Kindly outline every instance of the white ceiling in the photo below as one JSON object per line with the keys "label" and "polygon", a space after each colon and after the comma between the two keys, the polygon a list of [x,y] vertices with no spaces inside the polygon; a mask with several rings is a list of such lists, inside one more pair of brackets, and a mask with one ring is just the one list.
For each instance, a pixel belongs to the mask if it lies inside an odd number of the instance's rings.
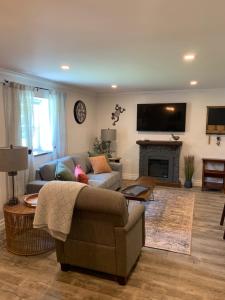
{"label": "white ceiling", "polygon": [[[66,0],[62,1],[52,0],[0,0],[0,67],[57,81],[86,87],[99,91],[109,91],[112,83],[118,84],[118,91],[184,89],[189,87],[189,80],[199,80],[198,88],[210,88],[225,87],[225,0],[113,0]],[[184,63],[181,56],[187,52],[194,52],[198,55],[193,63]],[[70,64],[70,70],[66,72],[60,69],[60,64]]]}

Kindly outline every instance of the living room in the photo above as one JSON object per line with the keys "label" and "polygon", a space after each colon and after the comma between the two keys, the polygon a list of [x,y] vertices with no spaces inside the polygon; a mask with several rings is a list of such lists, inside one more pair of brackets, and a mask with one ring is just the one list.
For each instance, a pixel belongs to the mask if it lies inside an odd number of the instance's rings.
{"label": "living room", "polygon": [[[21,5],[2,1],[1,17],[0,86],[0,147],[6,147],[7,134],[5,126],[4,87],[13,82],[33,88],[35,97],[44,98],[48,90],[61,90],[65,95],[65,117],[66,146],[65,156],[93,150],[93,144],[96,138],[100,138],[102,129],[116,129],[116,154],[120,159],[124,188],[128,184],[134,184],[139,175],[139,155],[140,147],[136,141],[164,141],[173,142],[173,132],[182,143],[179,161],[179,178],[182,188],[160,187],[156,186],[154,194],[155,202],[149,201],[146,205],[150,208],[157,204],[158,192],[195,194],[191,244],[189,255],[162,250],[152,247],[143,247],[139,261],[130,276],[125,287],[119,285],[112,279],[99,274],[91,274],[76,270],[65,273],[61,272],[54,251],[35,256],[19,256],[8,252],[0,234],[1,259],[0,268],[0,299],[123,299],[128,297],[134,299],[221,299],[224,291],[223,283],[225,278],[224,267],[225,262],[223,233],[225,228],[219,225],[224,203],[223,191],[201,191],[202,181],[203,158],[225,159],[225,151],[224,134],[206,134],[207,114],[207,107],[225,107],[224,62],[224,1],[217,1],[217,6],[210,1],[192,1],[187,4],[183,1],[173,1],[173,5],[167,1],[143,1],[107,3],[103,1],[79,1],[57,4],[53,1],[34,3],[24,0]],[[185,130],[179,132],[137,131],[137,104],[167,104],[186,103],[186,115]],[[0,231],[5,233],[5,221],[3,215],[3,206],[8,202],[6,173],[0,172]],[[194,172],[192,180],[193,188],[188,190],[182,187],[185,181],[185,163],[184,157],[188,155],[194,155]],[[74,119],[74,106],[79,99],[86,105],[86,119],[80,124]],[[34,169],[54,159],[52,152],[33,157]],[[124,109],[114,127],[111,113],[116,113],[116,104]],[[19,268],[13,274],[13,267],[22,264]],[[185,55],[193,55],[192,59],[185,60]],[[47,270],[42,273],[47,264]],[[58,24],[63,20],[63,25]]]}

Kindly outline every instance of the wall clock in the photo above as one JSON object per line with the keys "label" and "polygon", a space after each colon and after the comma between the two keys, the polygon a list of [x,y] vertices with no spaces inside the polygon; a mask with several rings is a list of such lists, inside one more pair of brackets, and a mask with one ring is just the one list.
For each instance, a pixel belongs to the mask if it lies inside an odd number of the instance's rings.
{"label": "wall clock", "polygon": [[87,112],[86,110],[86,106],[84,102],[80,100],[78,100],[74,105],[74,117],[76,121],[78,124],[82,124],[85,121]]}

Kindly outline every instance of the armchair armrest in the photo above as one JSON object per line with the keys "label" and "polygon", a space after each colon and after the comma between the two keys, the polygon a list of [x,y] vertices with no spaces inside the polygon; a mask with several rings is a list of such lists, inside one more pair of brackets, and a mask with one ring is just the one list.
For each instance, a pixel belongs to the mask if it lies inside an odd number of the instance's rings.
{"label": "armchair armrest", "polygon": [[127,223],[125,227],[122,229],[127,232],[131,230],[135,225],[142,217],[144,215],[145,209],[143,205],[137,205],[139,206],[135,206],[129,214],[129,218]]}
{"label": "armchair armrest", "polygon": [[145,241],[145,224],[144,205],[139,205],[134,207],[129,215],[128,223],[123,227],[115,227],[116,250],[117,266],[117,271],[119,276],[126,277],[130,272],[132,267],[140,254],[141,250],[144,245]]}

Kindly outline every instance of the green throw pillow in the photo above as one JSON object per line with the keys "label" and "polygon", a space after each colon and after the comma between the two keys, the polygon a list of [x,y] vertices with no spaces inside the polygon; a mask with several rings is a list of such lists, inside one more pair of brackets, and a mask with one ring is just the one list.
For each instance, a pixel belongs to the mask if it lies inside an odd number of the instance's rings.
{"label": "green throw pillow", "polygon": [[66,181],[75,181],[75,177],[74,175],[71,171],[66,165],[61,162],[58,162],[57,165],[56,170],[55,177],[57,180]]}

